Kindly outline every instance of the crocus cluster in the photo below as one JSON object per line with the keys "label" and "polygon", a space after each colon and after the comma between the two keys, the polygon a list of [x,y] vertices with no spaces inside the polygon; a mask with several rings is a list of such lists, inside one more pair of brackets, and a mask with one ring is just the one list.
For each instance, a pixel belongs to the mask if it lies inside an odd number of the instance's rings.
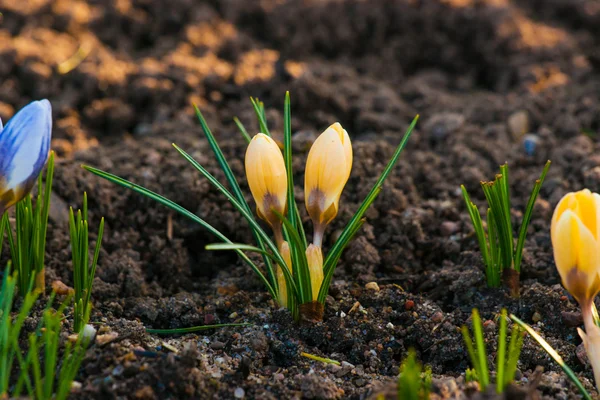
{"label": "crocus cluster", "polygon": [[[324,278],[322,246],[325,229],[337,214],[341,194],[350,174],[353,156],[350,138],[339,123],[334,123],[317,138],[309,151],[305,171],[305,205],[314,227],[312,243],[305,249],[310,275],[313,301],[316,301]],[[259,133],[251,140],[246,153],[245,166],[248,183],[255,202],[258,216],[270,225],[278,248],[289,269],[293,271],[288,242],[284,239],[281,216],[286,215],[288,185],[286,168],[283,156],[276,142],[269,136]],[[279,303],[283,306],[287,306],[287,292],[283,271],[277,266],[277,277],[279,288]]]}
{"label": "crocus cluster", "polygon": [[30,192],[47,160],[50,146],[52,126],[52,117],[51,106],[48,100],[42,100],[33,102],[23,108],[3,127],[0,120],[0,216],[7,209],[22,199]]}
{"label": "crocus cluster", "polygon": [[595,311],[594,300],[600,289],[600,195],[586,189],[563,196],[557,206],[551,222],[551,236],[556,266],[566,289],[570,292],[580,305],[584,322],[585,332],[578,328],[578,332],[582,339],[591,364],[593,368],[596,384],[600,384],[600,329],[596,323],[594,315]]}

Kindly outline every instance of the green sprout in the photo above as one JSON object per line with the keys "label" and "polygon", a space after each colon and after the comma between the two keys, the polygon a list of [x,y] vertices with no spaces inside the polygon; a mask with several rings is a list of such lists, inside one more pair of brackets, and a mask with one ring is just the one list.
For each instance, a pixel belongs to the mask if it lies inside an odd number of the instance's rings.
{"label": "green sprout", "polygon": [[80,332],[88,322],[91,310],[91,304],[90,300],[95,273],[100,251],[104,228],[104,218],[101,219],[100,223],[93,257],[91,264],[88,252],[89,247],[88,240],[88,218],[87,195],[84,191],[83,200],[83,210],[78,210],[75,215],[72,207],[70,208],[69,219],[69,224],[72,255],[74,290],[74,328],[75,332]]}
{"label": "green sprout", "polygon": [[[45,182],[42,186],[42,173],[38,178],[38,192],[34,205],[30,194],[16,204],[15,217],[15,234],[13,235],[12,229],[8,229],[8,237],[12,262],[15,269],[18,273],[18,283],[19,293],[24,296],[35,288],[43,292],[45,288],[45,254],[46,240],[54,166],[54,152],[51,152],[48,161]],[[7,213],[3,213],[3,226],[10,227]]]}
{"label": "green sprout", "polygon": [[[9,264],[4,273],[0,295],[0,398],[19,398],[24,389],[31,398],[37,400],[65,400],[71,391],[72,384],[87,350],[89,339],[80,334],[74,344],[67,340],[60,358],[61,336],[61,328],[65,309],[72,299],[68,296],[56,311],[51,308],[55,295],[54,291],[50,296],[37,329],[29,335],[29,347],[27,353],[23,354],[18,341],[24,324],[39,296],[39,290],[33,290],[25,294],[24,300],[14,319],[11,314],[18,280],[17,272],[11,273]],[[11,376],[16,378],[16,383],[11,384]]]}
{"label": "green sprout", "polygon": [[[57,310],[51,308],[55,295],[53,291],[43,313],[41,323],[36,331],[29,335],[29,349],[24,361],[20,363],[19,377],[15,386],[13,396],[17,398],[25,386],[29,396],[36,400],[65,400],[69,395],[76,375],[85,356],[90,339],[81,333],[77,337],[73,344],[68,339],[64,345],[63,357],[59,357],[61,344],[61,330],[62,322],[65,317],[64,311],[71,300],[70,295],[63,301]],[[43,354],[43,363],[39,360]]]}
{"label": "green sprout", "polygon": [[9,261],[8,267],[4,270],[0,294],[0,399],[8,397],[10,386],[10,378],[14,367],[15,361],[22,363],[22,356],[20,352],[18,340],[24,323],[39,295],[39,292],[34,290],[26,293],[22,305],[15,318],[11,315],[16,289],[18,282],[18,276],[17,272],[11,274],[11,265]]}
{"label": "green sprout", "polygon": [[551,163],[547,161],[540,177],[535,184],[524,212],[522,222],[519,230],[516,247],[514,241],[513,227],[511,220],[511,204],[508,180],[508,164],[500,165],[500,172],[493,181],[480,183],[488,203],[487,216],[487,235],[478,208],[471,200],[466,188],[461,184],[462,193],[471,219],[473,224],[484,262],[488,287],[499,287],[504,273],[505,283],[511,292],[511,296],[519,297],[519,279],[524,245],[535,202]]}
{"label": "green sprout", "polygon": [[[203,219],[168,199],[141,186],[109,173],[89,166],[82,166],[87,170],[107,180],[153,199],[199,224],[213,234],[221,242],[206,247],[211,250],[230,250],[235,252],[245,261],[261,280],[272,297],[282,305],[282,298],[286,297],[286,305],[296,320],[315,321],[322,318],[325,301],[334,271],[343,251],[364,222],[364,214],[382,190],[382,185],[391,172],[407,142],[418,120],[418,116],[413,120],[392,157],[369,193],[342,232],[322,262],[323,278],[317,290],[311,286],[310,266],[305,253],[307,241],[297,205],[294,199],[294,189],[292,165],[291,126],[291,110],[289,93],[286,93],[284,108],[284,148],[283,155],[287,177],[287,217],[271,209],[283,225],[283,236],[289,245],[289,254],[293,268],[289,268],[285,259],[276,242],[266,233],[253,213],[232,170],[199,109],[194,106],[196,113],[209,144],[227,180],[228,188],[183,150],[174,144],[175,149],[215,187],[220,191],[248,222],[255,240],[255,245],[234,243],[222,233]],[[258,121],[261,133],[270,137],[264,106],[259,100],[251,99]],[[261,254],[264,265],[264,270],[247,256],[246,252],[255,252]],[[244,137],[247,141],[250,136],[239,120],[235,120]],[[314,315],[306,317],[309,313],[302,308],[303,304],[314,306]],[[283,289],[287,291],[287,296],[279,296]],[[278,280],[278,271],[282,271],[282,280]]]}
{"label": "green sprout", "polygon": [[534,338],[534,339],[543,349],[563,370],[567,376],[578,389],[585,400],[591,400],[592,398],[575,374],[551,345],[529,325],[511,313],[510,318],[523,329]]}
{"label": "green sprout", "polygon": [[423,373],[422,366],[417,360],[415,349],[409,349],[408,355],[402,363],[397,382],[397,400],[424,400],[429,399],[429,395],[432,383],[432,376],[430,368],[426,368]]}
{"label": "green sprout", "polygon": [[[513,326],[510,341],[507,348],[507,311],[503,309],[500,316],[500,323],[498,340],[496,366],[496,392],[499,394],[503,393],[507,385],[514,381],[518,361],[523,343],[523,333],[517,325]],[[466,325],[462,327],[463,338],[474,369],[466,371],[467,381],[478,381],[481,391],[485,391],[490,383],[490,376],[483,333],[483,325],[477,309],[473,309],[472,313],[473,335],[473,340]]]}

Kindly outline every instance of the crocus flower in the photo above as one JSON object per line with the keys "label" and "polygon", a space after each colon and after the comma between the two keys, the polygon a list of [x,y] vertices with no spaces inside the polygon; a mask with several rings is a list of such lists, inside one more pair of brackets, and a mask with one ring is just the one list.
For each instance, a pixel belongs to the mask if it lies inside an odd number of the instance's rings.
{"label": "crocus flower", "polygon": [[312,299],[316,301],[324,278],[323,265],[323,257],[321,248],[311,243],[306,250],[306,254],[307,260],[311,281]]}
{"label": "crocus flower", "polygon": [[25,197],[30,192],[46,162],[48,156],[50,145],[52,126],[51,106],[49,100],[35,101],[23,108],[12,118],[8,122],[3,129],[0,121],[0,212],[4,212],[8,208]]}
{"label": "crocus flower", "polygon": [[305,199],[306,207],[315,227],[315,232],[313,241],[316,246],[321,247],[323,231],[327,224],[337,215],[339,200],[344,187],[350,175],[353,157],[351,143],[349,136],[339,123],[335,123],[328,128],[316,139],[309,152],[305,172]]}
{"label": "crocus flower", "polygon": [[593,315],[593,305],[594,299],[600,290],[600,196],[586,189],[573,193],[569,193],[562,198],[555,209],[551,225],[551,236],[554,252],[555,262],[564,286],[574,297],[580,305],[584,322],[585,331],[578,329],[594,371],[596,384],[600,384],[600,329],[595,323]]}
{"label": "crocus flower", "polygon": [[259,133],[251,140],[246,152],[245,165],[247,179],[251,192],[256,203],[258,216],[270,224],[274,231],[279,247],[282,243],[281,230],[281,221],[273,211],[283,215],[286,209],[287,201],[287,178],[285,164],[281,151],[274,140],[265,134]]}

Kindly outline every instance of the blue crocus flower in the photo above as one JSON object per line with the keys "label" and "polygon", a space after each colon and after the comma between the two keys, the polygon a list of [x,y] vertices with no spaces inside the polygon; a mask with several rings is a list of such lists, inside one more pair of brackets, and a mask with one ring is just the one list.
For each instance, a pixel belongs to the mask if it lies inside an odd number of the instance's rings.
{"label": "blue crocus flower", "polygon": [[52,115],[50,102],[46,99],[39,101],[34,101],[23,108],[9,120],[4,129],[0,120],[0,215],[8,208],[25,197],[30,192],[43,168],[47,160],[50,147],[52,124]]}

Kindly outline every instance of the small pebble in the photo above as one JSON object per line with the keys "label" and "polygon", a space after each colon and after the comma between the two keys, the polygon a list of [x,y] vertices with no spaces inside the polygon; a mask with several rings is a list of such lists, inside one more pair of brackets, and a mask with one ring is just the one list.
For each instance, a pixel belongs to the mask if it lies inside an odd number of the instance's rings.
{"label": "small pebble", "polygon": [[275,373],[273,376],[274,380],[279,381],[283,381],[285,378],[284,374],[280,373]]}
{"label": "small pebble", "polygon": [[443,319],[443,313],[439,311],[432,315],[431,320],[436,323],[438,323],[442,321]]}
{"label": "small pebble", "polygon": [[455,233],[459,230],[459,227],[457,223],[452,221],[444,221],[440,226],[440,231],[441,235],[446,237],[450,236]]}
{"label": "small pebble", "polygon": [[239,387],[235,389],[234,393],[234,397],[238,399],[241,399],[245,397],[245,392],[243,388]]}
{"label": "small pebble", "polygon": [[561,314],[562,319],[565,324],[566,325],[570,327],[575,327],[579,326],[584,323],[583,322],[583,318],[581,313],[579,312],[570,312],[563,311]]}
{"label": "small pebble", "polygon": [[386,328],[391,329],[395,328],[394,327],[394,325],[390,322],[388,322],[386,326]]}
{"label": "small pebble", "polygon": [[340,317],[343,318],[347,317],[346,316],[346,315],[342,310],[340,313]]}
{"label": "small pebble", "polygon": [[487,332],[494,332],[496,329],[496,324],[494,321],[490,320],[486,320],[483,324],[484,330]]}
{"label": "small pebble", "polygon": [[225,347],[225,343],[219,341],[215,341],[210,344],[211,349],[215,350],[219,350],[224,348]]}
{"label": "small pebble", "polygon": [[61,281],[60,280],[56,280],[52,282],[52,290],[57,293],[55,294],[62,295],[74,294],[74,289],[68,286]]}
{"label": "small pebble", "polygon": [[110,332],[110,333],[99,335],[96,338],[96,343],[101,346],[109,343],[115,340],[118,336],[119,335],[115,332]]}
{"label": "small pebble", "polygon": [[520,110],[513,113],[509,116],[507,121],[510,132],[514,139],[517,140],[521,138],[529,129],[529,116],[526,110]]}
{"label": "small pebble", "polygon": [[536,311],[536,313],[535,311],[532,317],[532,321],[534,322],[538,322],[542,320],[542,318],[541,314]]}
{"label": "small pebble", "polygon": [[86,324],[83,329],[82,334],[84,339],[92,341],[96,335],[96,329],[90,324]]}
{"label": "small pebble", "polygon": [[230,314],[229,317],[230,319],[234,319],[238,317],[238,316],[237,312],[234,312]]}
{"label": "small pebble", "polygon": [[405,309],[408,310],[412,310],[414,308],[415,304],[416,303],[412,300],[407,300],[405,303]]}
{"label": "small pebble", "polygon": [[376,282],[370,282],[366,284],[365,287],[368,290],[372,290],[377,292],[381,290]]}
{"label": "small pebble", "polygon": [[523,138],[523,148],[525,152],[528,156],[532,156],[535,154],[535,150],[540,140],[538,136],[534,134],[526,134]]}

